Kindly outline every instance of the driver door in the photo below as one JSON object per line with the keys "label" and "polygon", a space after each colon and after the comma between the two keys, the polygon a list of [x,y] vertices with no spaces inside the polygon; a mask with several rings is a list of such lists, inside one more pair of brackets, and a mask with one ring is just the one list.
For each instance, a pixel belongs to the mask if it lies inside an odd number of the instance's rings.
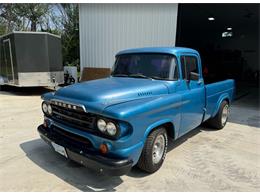
{"label": "driver door", "polygon": [[[201,71],[199,64],[200,62],[198,56],[197,56],[193,54],[185,54],[180,56],[181,65],[182,69],[182,75],[183,79],[186,84],[186,89],[182,96],[181,120],[181,124],[180,135],[182,135],[195,128],[201,124],[203,116],[205,103],[205,93],[203,81]],[[200,75],[198,80],[192,80],[188,77],[190,77],[190,72],[196,73]]]}

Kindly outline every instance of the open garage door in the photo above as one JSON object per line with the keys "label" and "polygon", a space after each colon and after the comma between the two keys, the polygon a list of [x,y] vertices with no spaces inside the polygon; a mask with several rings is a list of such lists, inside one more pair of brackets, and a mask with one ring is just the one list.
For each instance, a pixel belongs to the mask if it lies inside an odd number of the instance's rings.
{"label": "open garage door", "polygon": [[189,47],[196,49],[201,53],[204,73],[206,80],[220,80],[230,78],[236,79],[237,97],[246,94],[251,87],[258,91],[259,89],[259,44],[259,14],[260,4],[180,4],[178,12],[178,21],[176,45],[178,46]]}

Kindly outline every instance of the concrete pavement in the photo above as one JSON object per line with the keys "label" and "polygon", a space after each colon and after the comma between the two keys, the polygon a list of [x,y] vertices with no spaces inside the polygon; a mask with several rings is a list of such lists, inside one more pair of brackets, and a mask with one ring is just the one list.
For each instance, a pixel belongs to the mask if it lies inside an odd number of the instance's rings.
{"label": "concrete pavement", "polygon": [[259,106],[256,100],[256,94],[249,95],[234,103],[232,107],[230,120],[223,130],[217,131],[204,127],[199,127],[175,142],[170,144],[166,159],[161,169],[157,172],[151,175],[146,174],[135,168],[128,174],[120,177],[112,177],[99,174],[77,164],[66,160],[65,158],[51,150],[51,148],[40,139],[36,130],[37,126],[42,123],[41,102],[40,95],[45,91],[40,89],[24,92],[19,89],[17,93],[12,90],[0,93],[0,191],[260,191],[260,125]]}

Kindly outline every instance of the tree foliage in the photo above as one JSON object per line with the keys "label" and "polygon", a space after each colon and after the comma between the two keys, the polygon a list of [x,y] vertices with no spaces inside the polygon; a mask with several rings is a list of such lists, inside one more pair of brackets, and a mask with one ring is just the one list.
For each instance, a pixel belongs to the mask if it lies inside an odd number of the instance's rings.
{"label": "tree foliage", "polygon": [[0,35],[2,35],[14,31],[36,31],[49,32],[55,34],[61,35],[62,41],[63,65],[79,65],[79,9],[77,4],[38,4],[0,4]]}
{"label": "tree foliage", "polygon": [[77,4],[60,4],[59,9],[60,10],[62,19],[61,22],[63,26],[64,30],[62,35],[63,49],[63,59],[66,64],[75,65],[73,64],[78,64],[79,60],[79,9]]}
{"label": "tree foliage", "polygon": [[30,20],[30,30],[32,31],[36,31],[37,29],[37,25],[41,23],[42,18],[48,13],[49,8],[49,4],[15,4],[14,7],[14,12],[15,12],[17,16],[26,18],[29,22]]}
{"label": "tree foliage", "polygon": [[19,28],[21,25],[21,21],[16,13],[14,8],[15,6],[15,4],[1,4],[0,7],[1,11],[0,16],[1,27],[5,29],[1,32],[6,33],[11,32],[11,31],[19,29]]}

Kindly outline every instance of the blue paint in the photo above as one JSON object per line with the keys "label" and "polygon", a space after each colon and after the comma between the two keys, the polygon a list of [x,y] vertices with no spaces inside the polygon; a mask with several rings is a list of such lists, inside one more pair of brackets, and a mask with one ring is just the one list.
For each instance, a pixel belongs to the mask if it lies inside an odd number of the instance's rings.
{"label": "blue paint", "polygon": [[[179,71],[179,80],[162,80],[122,77],[112,77],[75,84],[61,89],[53,93],[48,93],[42,96],[42,100],[49,101],[52,99],[56,99],[84,105],[88,112],[119,121],[122,132],[117,140],[113,140],[100,137],[89,132],[85,132],[53,121],[53,123],[67,131],[74,133],[87,138],[92,142],[94,149],[98,150],[101,143],[109,143],[110,149],[109,155],[120,158],[127,158],[132,159],[135,165],[139,158],[147,136],[155,128],[166,123],[172,124],[172,133],[176,139],[195,128],[208,119],[215,116],[222,101],[227,99],[230,103],[233,99],[234,87],[234,80],[228,80],[204,85],[202,74],[201,62],[199,53],[191,48],[146,48],[132,49],[119,52],[116,56],[127,54],[150,53],[160,53],[174,55],[177,60]],[[192,81],[188,82],[182,78],[180,55],[190,55],[197,58],[199,71],[199,81]]]}

